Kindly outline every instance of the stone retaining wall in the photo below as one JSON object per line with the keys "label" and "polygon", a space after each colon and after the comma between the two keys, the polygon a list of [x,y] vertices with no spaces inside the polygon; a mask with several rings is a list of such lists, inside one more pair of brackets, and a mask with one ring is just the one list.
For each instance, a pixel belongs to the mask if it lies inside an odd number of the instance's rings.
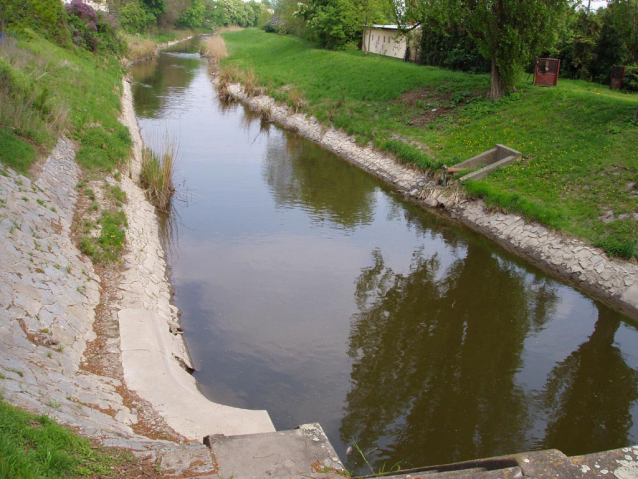
{"label": "stone retaining wall", "polygon": [[574,281],[583,289],[597,296],[611,300],[631,316],[638,319],[638,267],[635,263],[609,258],[603,251],[575,238],[569,238],[542,226],[528,222],[519,215],[488,211],[482,201],[469,201],[451,190],[442,189],[428,183],[421,173],[412,168],[399,164],[393,159],[374,149],[357,145],[354,139],[343,132],[320,124],[315,118],[296,113],[286,106],[277,104],[273,98],[263,95],[249,98],[239,83],[227,86],[228,93],[254,110],[330,150],[397,187],[424,207],[449,209],[453,217],[503,243],[523,256],[567,279]]}

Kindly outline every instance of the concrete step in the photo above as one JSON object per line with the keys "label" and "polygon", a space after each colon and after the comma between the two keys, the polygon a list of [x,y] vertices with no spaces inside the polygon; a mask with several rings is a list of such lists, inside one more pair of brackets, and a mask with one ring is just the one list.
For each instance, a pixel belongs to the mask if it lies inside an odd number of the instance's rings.
{"label": "concrete step", "polygon": [[342,479],[345,469],[320,425],[316,424],[305,424],[293,430],[257,434],[233,436],[211,435],[204,438],[204,442],[210,449],[217,463],[219,477],[238,479],[286,478],[309,477],[316,479]]}
{"label": "concrete step", "polygon": [[420,472],[414,472],[388,476],[381,476],[385,479],[510,479],[523,478],[522,470],[518,467],[512,467],[489,471],[484,468],[474,468],[451,471],[442,471],[432,470]]}

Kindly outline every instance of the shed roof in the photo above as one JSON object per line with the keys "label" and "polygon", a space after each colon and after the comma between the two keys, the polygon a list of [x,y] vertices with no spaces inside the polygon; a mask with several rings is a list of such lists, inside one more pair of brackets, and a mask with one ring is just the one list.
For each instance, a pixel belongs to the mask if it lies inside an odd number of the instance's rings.
{"label": "shed roof", "polygon": [[397,30],[399,29],[398,25],[388,25],[374,24],[372,25],[368,25],[367,28],[372,28],[388,30]]}

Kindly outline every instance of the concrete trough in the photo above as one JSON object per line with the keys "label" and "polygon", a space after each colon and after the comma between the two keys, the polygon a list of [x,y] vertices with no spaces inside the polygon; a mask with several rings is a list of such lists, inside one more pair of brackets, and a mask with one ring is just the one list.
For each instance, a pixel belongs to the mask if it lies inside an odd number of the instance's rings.
{"label": "concrete trough", "polygon": [[483,167],[460,178],[460,181],[473,180],[479,180],[484,178],[492,171],[498,168],[506,166],[518,160],[522,157],[522,153],[515,150],[504,145],[498,144],[495,147],[469,159],[455,165],[450,168],[456,170],[461,170],[473,168],[484,165]]}

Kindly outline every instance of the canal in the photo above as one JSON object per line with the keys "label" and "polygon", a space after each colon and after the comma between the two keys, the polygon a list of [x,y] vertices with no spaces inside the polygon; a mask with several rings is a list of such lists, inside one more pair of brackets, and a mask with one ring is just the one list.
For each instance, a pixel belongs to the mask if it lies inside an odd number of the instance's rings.
{"label": "canal", "polygon": [[307,140],[263,121],[241,105],[221,102],[216,95],[195,40],[162,53],[155,59],[132,67],[136,113],[146,142],[156,146],[167,135],[178,142],[179,156],[176,178],[180,185],[174,213],[165,224],[167,251],[186,339],[202,391],[213,401],[242,408],[267,409],[279,430],[319,421],[348,468],[359,473],[370,472],[361,454],[376,468],[421,466],[544,448],[558,448],[570,456],[625,446],[638,440],[638,330],[626,317],[521,260],[481,236],[426,211],[397,194],[393,188]]}

